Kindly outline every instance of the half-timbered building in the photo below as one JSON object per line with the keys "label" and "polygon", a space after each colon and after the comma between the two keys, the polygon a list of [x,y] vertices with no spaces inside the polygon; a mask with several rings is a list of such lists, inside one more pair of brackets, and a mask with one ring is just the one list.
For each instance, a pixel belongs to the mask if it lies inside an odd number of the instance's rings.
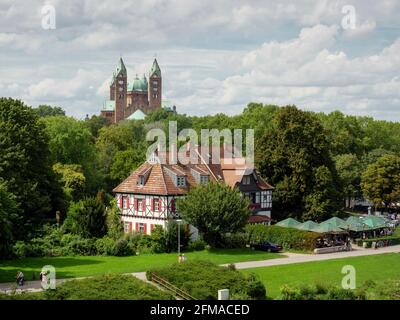
{"label": "half-timbered building", "polygon": [[[269,224],[271,217],[273,187],[263,180],[254,168],[247,167],[244,158],[234,160],[222,157],[218,163],[208,163],[197,149],[196,152],[198,157],[194,164],[170,164],[168,153],[164,156],[162,162],[159,155],[153,154],[152,158],[144,163],[119,185],[113,190],[116,194],[117,205],[121,209],[125,232],[138,232],[150,235],[152,230],[157,224],[165,228],[169,220],[179,218],[179,213],[176,204],[176,199],[185,195],[194,186],[212,181],[223,181],[233,188],[238,188],[241,193],[250,200],[250,207],[253,213],[248,223],[258,223]],[[196,237],[197,231],[190,225],[192,234]]]}

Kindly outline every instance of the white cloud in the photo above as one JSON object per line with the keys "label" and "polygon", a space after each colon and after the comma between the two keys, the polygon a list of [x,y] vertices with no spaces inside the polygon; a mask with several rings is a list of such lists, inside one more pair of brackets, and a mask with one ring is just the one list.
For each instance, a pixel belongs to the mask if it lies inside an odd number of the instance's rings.
{"label": "white cloud", "polygon": [[[155,52],[162,68],[164,94],[183,112],[198,114],[221,112],[230,113],[240,112],[250,100],[281,104],[290,103],[316,110],[329,110],[337,107],[349,112],[375,114],[392,119],[399,102],[398,87],[400,40],[396,41],[397,31],[400,26],[400,1],[346,0],[329,1],[287,0],[283,1],[263,0],[246,1],[242,0],[150,0],[133,2],[126,0],[46,0],[1,0],[0,5],[0,94],[21,97],[33,104],[52,103],[62,106],[73,115],[81,117],[88,112],[97,113],[108,92],[108,83],[120,53],[124,57],[130,78],[148,71]],[[57,16],[57,29],[46,31],[41,28],[41,8],[46,3],[54,4]],[[354,5],[357,16],[357,29],[344,31],[340,26],[343,16],[342,9],[343,5]]]}

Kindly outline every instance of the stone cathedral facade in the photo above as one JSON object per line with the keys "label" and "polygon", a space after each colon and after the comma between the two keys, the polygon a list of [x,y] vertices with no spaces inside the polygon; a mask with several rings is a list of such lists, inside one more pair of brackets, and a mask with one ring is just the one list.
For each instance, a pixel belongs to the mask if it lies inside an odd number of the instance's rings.
{"label": "stone cathedral facade", "polygon": [[147,79],[145,74],[141,77],[136,76],[133,81],[128,81],[127,70],[121,57],[110,83],[110,90],[109,99],[104,102],[103,107],[101,111],[101,115],[107,118],[112,123],[117,123],[122,120],[127,119],[135,119],[135,117],[147,114],[162,106],[162,81],[161,70],[155,58]]}

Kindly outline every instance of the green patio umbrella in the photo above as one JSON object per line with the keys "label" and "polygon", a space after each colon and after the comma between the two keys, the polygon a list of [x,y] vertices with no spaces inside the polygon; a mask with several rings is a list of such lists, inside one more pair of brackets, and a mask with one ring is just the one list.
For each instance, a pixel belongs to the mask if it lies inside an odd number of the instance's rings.
{"label": "green patio umbrella", "polygon": [[383,228],[387,226],[386,220],[383,218],[371,215],[368,215],[362,218],[362,222],[370,227],[370,229],[374,229]]}
{"label": "green patio umbrella", "polygon": [[281,221],[276,224],[277,226],[289,228],[294,228],[301,224],[301,223],[296,220],[292,218],[288,218],[286,219]]}
{"label": "green patio umbrella", "polygon": [[346,231],[335,225],[326,221],[323,223],[322,223],[317,227],[312,230],[312,231],[320,233],[332,233],[330,234],[339,233],[345,233]]}
{"label": "green patio umbrella", "polygon": [[328,224],[332,224],[334,226],[338,228],[346,229],[348,227],[348,223],[344,220],[337,217],[333,217],[321,223],[320,225]]}
{"label": "green patio umbrella", "polygon": [[308,231],[312,231],[319,226],[319,224],[314,222],[310,220],[304,222],[296,227],[298,229]]}
{"label": "green patio umbrella", "polygon": [[348,223],[348,225],[347,230],[352,231],[358,232],[370,230],[370,227],[362,222],[360,221],[356,221]]}
{"label": "green patio umbrella", "polygon": [[349,224],[358,223],[362,222],[362,216],[350,216],[350,217],[346,219],[346,222]]}

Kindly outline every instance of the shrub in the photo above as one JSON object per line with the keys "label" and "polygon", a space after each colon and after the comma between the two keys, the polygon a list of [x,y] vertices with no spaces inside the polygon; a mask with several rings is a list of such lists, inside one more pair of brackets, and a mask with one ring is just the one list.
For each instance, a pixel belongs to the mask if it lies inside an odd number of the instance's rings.
{"label": "shrub", "polygon": [[115,255],[116,253],[116,241],[113,239],[109,237],[102,237],[104,238],[97,239],[95,243],[96,253],[99,255]]}
{"label": "shrub", "polygon": [[114,254],[117,256],[124,256],[135,255],[135,248],[131,242],[124,238],[121,238],[117,240],[115,244],[115,250]]}
{"label": "shrub", "polygon": [[[172,220],[171,219],[168,223],[165,235],[166,239],[166,251],[169,252],[173,252],[177,251],[178,243],[178,225],[176,221]],[[186,248],[189,242],[190,238],[189,229],[182,225],[180,227],[180,239],[181,249]]]}
{"label": "shrub", "polygon": [[221,247],[226,248],[243,248],[246,246],[247,242],[247,235],[244,233],[228,233],[222,236]]}
{"label": "shrub", "polygon": [[207,244],[202,240],[196,240],[191,242],[190,242],[188,246],[188,250],[193,251],[199,251],[204,250]]}
{"label": "shrub", "polygon": [[71,242],[70,242],[62,249],[63,255],[94,255],[96,254],[95,241],[94,239],[85,239],[75,234],[72,238]]}
{"label": "shrub", "polygon": [[320,234],[313,232],[306,231],[289,228],[285,228],[277,226],[268,226],[257,224],[259,225],[247,225],[245,229],[247,242],[253,243],[254,242],[265,241],[269,241],[280,244],[286,249],[313,250],[315,247],[317,239],[320,237]]}
{"label": "shrub", "polygon": [[247,299],[265,299],[265,289],[263,284],[253,275],[246,276],[240,272],[229,268],[219,266],[207,261],[193,260],[182,263],[176,263],[166,267],[151,270],[146,273],[148,279],[151,280],[152,274],[154,273],[170,282],[181,289],[198,299],[217,299],[218,290],[226,288],[230,290],[230,294],[243,297]]}
{"label": "shrub", "polygon": [[31,299],[40,300],[170,300],[174,299],[171,295],[160,290],[149,284],[143,282],[130,275],[125,275],[111,274],[82,279],[70,280],[57,286],[56,290],[48,290],[44,292],[34,293],[25,293],[9,295],[4,295],[0,294],[0,300],[6,299],[9,300]]}
{"label": "shrub", "polygon": [[365,300],[366,296],[364,290],[348,290],[338,287],[318,284],[316,285],[308,285],[294,286],[284,285],[281,289],[281,294],[280,299],[283,300]]}
{"label": "shrub", "polygon": [[97,237],[96,238],[102,237],[107,233],[106,214],[104,204],[97,198],[87,198],[71,205],[68,212],[67,218],[64,223],[67,230],[75,234],[77,234],[85,238]]}
{"label": "shrub", "polygon": [[381,241],[385,242],[386,245],[399,245],[400,243],[400,237],[396,236],[385,236],[387,237],[383,237],[364,239],[356,239],[356,242],[358,246],[363,246],[363,243],[366,242],[367,248],[371,248],[373,242],[377,242]]}

